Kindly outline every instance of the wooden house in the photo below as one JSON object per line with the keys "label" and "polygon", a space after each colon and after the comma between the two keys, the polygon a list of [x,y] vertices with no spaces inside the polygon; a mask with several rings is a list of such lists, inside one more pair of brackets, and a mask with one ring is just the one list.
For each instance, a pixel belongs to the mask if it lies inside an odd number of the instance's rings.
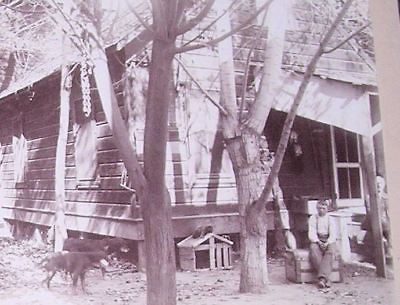
{"label": "wooden house", "polygon": [[[368,191],[365,177],[362,138],[372,136],[373,124],[378,127],[379,119],[373,65],[361,49],[350,42],[320,60],[294,124],[293,136],[279,176],[284,198],[289,204],[295,198],[332,198],[336,209],[352,207],[363,210]],[[216,99],[219,95],[219,87],[216,50],[200,49],[179,56],[186,69],[176,65],[177,97],[170,110],[169,136],[167,152],[166,181],[171,195],[174,236],[179,239],[190,235],[197,226],[211,225],[216,234],[239,233],[239,220],[234,176],[229,158],[223,144],[218,111],[197,86],[194,79]],[[18,69],[4,69],[0,79],[3,84],[0,94],[0,132],[1,154],[0,174],[2,215],[11,223],[29,223],[47,229],[53,224],[55,199],[55,160],[59,121],[59,95],[61,54],[44,50],[26,69],[24,76],[17,75]],[[79,81],[79,69],[76,69],[72,90],[70,123],[66,160],[66,222],[68,230],[129,238],[137,243],[139,256],[142,252],[144,235],[140,208],[132,204],[133,197],[124,172],[124,167],[113,142],[111,134],[93,84],[91,90],[91,110],[89,114],[83,113],[82,98]],[[293,23],[286,33],[285,49],[282,64],[282,88],[265,127],[265,135],[273,152],[276,148],[285,114],[307,63],[317,46],[319,36],[309,28],[324,30],[326,21],[316,19],[304,5],[297,4],[294,8]],[[122,82],[126,62],[133,62],[145,54],[151,37],[127,9],[114,26],[119,29],[119,36],[108,40],[109,65],[123,116],[128,119],[128,112],[124,106]],[[233,46],[238,94],[242,88],[244,65],[249,48],[258,26],[254,25],[234,35]],[[252,61],[253,81],[257,78],[255,71],[261,66],[264,46],[262,42],[256,47]],[[236,23],[256,5],[254,1],[249,1],[238,14],[232,14],[232,24]],[[134,140],[140,157],[143,140],[143,125],[138,124]],[[203,24],[182,38],[184,42],[197,34]],[[269,214],[268,230],[274,229],[272,208]],[[377,159],[382,160],[382,151],[380,147],[376,152]],[[50,30],[46,37],[54,37],[55,33]],[[378,168],[383,169],[382,162],[378,162]],[[376,142],[380,141],[378,128]],[[211,31],[203,34],[213,36]],[[146,6],[147,0],[139,3]]]}

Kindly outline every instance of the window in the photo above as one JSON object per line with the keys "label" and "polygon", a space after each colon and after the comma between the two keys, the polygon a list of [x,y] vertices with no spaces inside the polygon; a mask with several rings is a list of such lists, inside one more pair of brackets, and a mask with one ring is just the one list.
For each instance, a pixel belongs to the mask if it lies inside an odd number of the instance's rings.
{"label": "window", "polygon": [[360,158],[359,139],[357,134],[338,128],[332,126],[332,146],[334,178],[337,203],[338,206],[346,206],[363,205],[362,173],[361,171]]}
{"label": "window", "polygon": [[14,179],[16,188],[21,188],[25,187],[28,155],[27,148],[27,141],[24,135],[23,128],[23,117],[21,112],[13,121],[13,132],[12,143],[14,163]]}

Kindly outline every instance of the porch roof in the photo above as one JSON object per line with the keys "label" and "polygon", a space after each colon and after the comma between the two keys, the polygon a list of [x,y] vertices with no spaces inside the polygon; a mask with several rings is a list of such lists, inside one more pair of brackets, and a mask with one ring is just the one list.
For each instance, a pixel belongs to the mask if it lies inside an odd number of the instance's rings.
{"label": "porch roof", "polygon": [[[344,129],[358,134],[367,136],[371,135],[371,124],[369,100],[368,92],[362,87],[332,80],[325,80],[314,76],[311,79],[296,115],[309,119]],[[276,97],[274,101],[273,108],[280,111],[288,112],[302,80],[302,75],[288,72],[281,73],[281,86],[277,90]]]}

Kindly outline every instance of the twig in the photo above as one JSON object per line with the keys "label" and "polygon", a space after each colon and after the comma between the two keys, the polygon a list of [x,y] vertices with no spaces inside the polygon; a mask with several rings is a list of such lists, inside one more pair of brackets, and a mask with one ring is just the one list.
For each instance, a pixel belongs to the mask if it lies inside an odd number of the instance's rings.
{"label": "twig", "polygon": [[194,37],[181,46],[182,47],[189,45],[190,43],[194,41],[198,38],[205,32],[210,28],[231,9],[239,0],[233,0],[229,7],[219,16],[216,18],[209,24],[201,30],[199,34],[198,34]]}
{"label": "twig", "polygon": [[18,12],[26,14],[37,14],[46,13],[46,10],[31,10],[33,11],[19,9],[3,3],[0,3],[0,6],[2,6],[8,9]]}
{"label": "twig", "polygon": [[188,75],[200,90],[219,110],[222,114],[223,113],[226,117],[228,114],[224,107],[215,101],[201,85],[191,74],[187,68],[186,68],[184,63],[178,58],[174,58],[182,68]]}
{"label": "twig", "polygon": [[357,30],[350,34],[350,35],[337,45],[329,50],[325,50],[324,49],[323,54],[327,54],[332,52],[338,49],[346,43],[355,36],[371,25],[371,22],[368,22],[368,23],[361,27]]}
{"label": "twig", "polygon": [[174,34],[178,36],[189,31],[198,24],[206,17],[215,1],[216,0],[208,0],[208,1],[204,6],[200,12],[193,18],[189,20],[183,24],[179,25],[178,26]]}
{"label": "twig", "polygon": [[154,34],[154,31],[151,25],[146,22],[135,9],[128,0],[126,3],[131,11],[143,26],[148,30]]}
{"label": "twig", "polygon": [[244,102],[246,97],[246,93],[248,77],[250,64],[251,55],[253,52],[258,41],[261,37],[262,29],[266,19],[267,13],[267,9],[264,14],[260,28],[256,36],[253,41],[253,43],[248,53],[248,55],[246,61],[245,72],[243,81],[241,98],[239,112],[239,121],[240,123],[243,112],[244,106]]}
{"label": "twig", "polygon": [[269,0],[261,6],[255,13],[248,18],[244,22],[225,34],[215,39],[202,43],[193,45],[189,45],[175,49],[175,54],[186,52],[194,50],[208,46],[211,46],[216,44],[230,36],[238,32],[249,25],[254,18],[255,18],[263,11],[267,9],[273,0]]}

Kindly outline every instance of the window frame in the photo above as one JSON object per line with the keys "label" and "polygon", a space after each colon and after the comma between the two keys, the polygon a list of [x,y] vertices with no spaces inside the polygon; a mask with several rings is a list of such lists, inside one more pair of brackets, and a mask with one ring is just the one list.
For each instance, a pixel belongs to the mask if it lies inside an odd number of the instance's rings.
{"label": "window frame", "polygon": [[[335,202],[336,208],[345,207],[351,207],[364,206],[364,201],[365,195],[363,181],[363,175],[361,157],[360,136],[356,134],[357,148],[357,152],[358,162],[337,162],[337,147],[335,137],[335,130],[342,130],[340,127],[330,126],[331,148],[332,165],[334,190],[335,198]],[[359,189],[360,197],[354,198],[340,198],[339,179],[338,169],[358,169],[359,181]],[[347,133],[351,133],[349,130],[343,130]],[[350,192],[351,194],[351,185],[348,185]]]}

